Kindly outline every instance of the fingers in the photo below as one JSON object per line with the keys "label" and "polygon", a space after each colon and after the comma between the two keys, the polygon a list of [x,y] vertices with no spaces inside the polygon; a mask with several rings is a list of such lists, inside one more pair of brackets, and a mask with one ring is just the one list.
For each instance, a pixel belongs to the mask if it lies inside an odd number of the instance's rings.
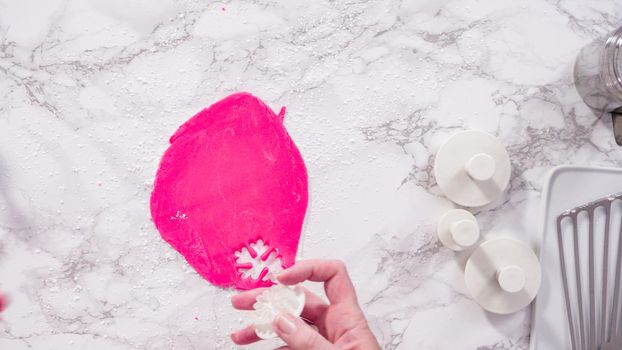
{"label": "fingers", "polygon": [[305,295],[305,305],[303,310],[301,314],[301,317],[311,323],[315,323],[319,318],[326,310],[328,306],[326,302],[314,293],[309,291],[305,288],[303,288]]}
{"label": "fingers", "polygon": [[245,345],[250,344],[256,342],[261,339],[256,335],[254,326],[249,326],[236,332],[231,334],[231,338],[234,343],[238,345]]}
{"label": "fingers", "polygon": [[[320,297],[304,288],[303,287],[305,294],[305,306],[302,312],[301,317],[313,323],[319,318],[328,306]],[[257,296],[261,294],[267,288],[259,288],[243,292],[242,292],[231,297],[231,302],[234,308],[240,310],[253,310],[253,305],[256,301]],[[234,343],[238,345],[247,345],[258,341],[261,339],[256,335],[254,326],[249,326],[230,335]]]}
{"label": "fingers", "polygon": [[316,331],[299,318],[293,316],[288,314],[281,314],[274,320],[274,329],[278,336],[287,344],[289,349],[294,350],[335,350],[337,349]]}
{"label": "fingers", "polygon": [[[256,301],[256,297],[263,292],[267,288],[259,288],[243,292],[242,292],[231,297],[231,303],[234,308],[240,310],[253,310],[253,305]],[[234,343],[238,345],[247,345],[258,341],[261,339],[256,335],[254,326],[251,325],[231,334],[231,338]]]}
{"label": "fingers", "polygon": [[279,274],[277,278],[282,284],[291,285],[300,283],[306,280],[317,282],[324,282],[325,291],[328,298],[331,303],[346,302],[356,302],[356,294],[344,263],[338,260],[305,260],[297,263]]}
{"label": "fingers", "polygon": [[[305,296],[305,306],[300,316],[312,323],[315,323],[320,316],[325,311],[328,306],[320,297],[304,288]],[[253,306],[256,301],[257,296],[267,289],[265,288],[259,288],[243,292],[242,292],[231,297],[231,302],[234,308],[240,310],[253,310]]]}
{"label": "fingers", "polygon": [[259,288],[255,289],[242,292],[231,297],[231,301],[232,305],[235,309],[242,310],[253,310],[253,306],[256,301],[257,296],[264,292],[268,288]]}

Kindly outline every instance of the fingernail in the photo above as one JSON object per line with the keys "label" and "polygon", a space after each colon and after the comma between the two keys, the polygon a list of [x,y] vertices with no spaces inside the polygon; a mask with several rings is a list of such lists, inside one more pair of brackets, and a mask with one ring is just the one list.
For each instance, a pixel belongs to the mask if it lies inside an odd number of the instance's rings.
{"label": "fingernail", "polygon": [[277,317],[276,322],[276,326],[279,331],[284,334],[291,334],[295,332],[296,330],[296,326],[294,322],[293,316],[286,314],[282,314],[278,316]]}

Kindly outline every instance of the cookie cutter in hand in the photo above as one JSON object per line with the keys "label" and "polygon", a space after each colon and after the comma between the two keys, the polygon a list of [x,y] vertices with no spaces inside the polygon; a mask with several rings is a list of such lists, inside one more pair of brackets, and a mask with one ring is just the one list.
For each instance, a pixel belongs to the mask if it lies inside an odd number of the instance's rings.
{"label": "cookie cutter in hand", "polygon": [[305,294],[303,288],[299,286],[288,286],[280,284],[276,284],[268,289],[258,296],[253,306],[252,317],[255,328],[255,332],[260,339],[269,339],[277,336],[274,330],[273,325],[275,318],[282,313],[287,313],[297,317],[301,315],[305,304]]}

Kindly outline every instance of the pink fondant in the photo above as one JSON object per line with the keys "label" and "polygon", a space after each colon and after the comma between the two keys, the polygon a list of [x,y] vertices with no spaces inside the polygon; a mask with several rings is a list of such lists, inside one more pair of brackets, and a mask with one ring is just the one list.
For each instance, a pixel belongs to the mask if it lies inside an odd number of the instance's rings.
{"label": "pink fondant", "polygon": [[7,300],[1,293],[0,296],[0,312],[1,312],[6,308],[7,304]]}
{"label": "pink fondant", "polygon": [[161,160],[151,197],[151,216],[162,237],[181,254],[196,271],[213,284],[225,287],[234,286],[240,290],[270,285],[270,282],[241,277],[234,253],[260,239],[276,250],[285,269],[294,263],[308,200],[307,173],[302,157],[283,125],[284,109],[277,115],[259,99],[247,93],[236,93],[201,111],[181,126],[170,139],[171,144]]}

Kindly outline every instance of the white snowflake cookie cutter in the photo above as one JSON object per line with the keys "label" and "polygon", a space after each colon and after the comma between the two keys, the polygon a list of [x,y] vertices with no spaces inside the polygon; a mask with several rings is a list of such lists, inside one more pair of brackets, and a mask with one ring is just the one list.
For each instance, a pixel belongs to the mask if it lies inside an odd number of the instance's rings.
{"label": "white snowflake cookie cutter", "polygon": [[255,328],[255,332],[260,339],[269,339],[277,336],[274,330],[273,325],[275,318],[282,313],[287,313],[297,317],[301,315],[305,304],[305,294],[303,288],[299,286],[288,286],[280,284],[276,284],[266,290],[258,296],[254,305],[253,304],[252,318]]}

